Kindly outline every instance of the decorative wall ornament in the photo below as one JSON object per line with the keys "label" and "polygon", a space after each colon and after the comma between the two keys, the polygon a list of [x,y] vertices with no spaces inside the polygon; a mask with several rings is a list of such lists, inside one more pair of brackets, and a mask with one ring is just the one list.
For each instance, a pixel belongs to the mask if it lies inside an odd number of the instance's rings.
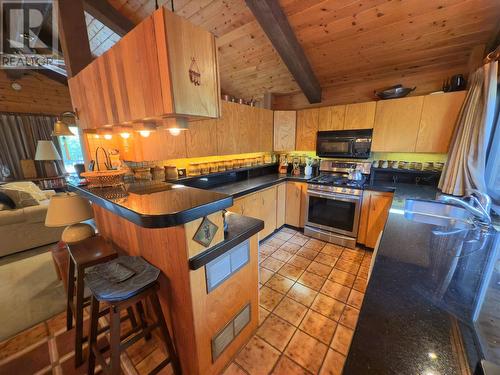
{"label": "decorative wall ornament", "polygon": [[197,64],[195,58],[192,58],[191,64],[189,69],[189,73],[190,81],[196,86],[200,86],[201,84],[201,74],[200,72]]}
{"label": "decorative wall ornament", "polygon": [[193,240],[199,243],[205,247],[209,246],[218,230],[218,226],[211,221],[205,216],[202,221],[193,238]]}

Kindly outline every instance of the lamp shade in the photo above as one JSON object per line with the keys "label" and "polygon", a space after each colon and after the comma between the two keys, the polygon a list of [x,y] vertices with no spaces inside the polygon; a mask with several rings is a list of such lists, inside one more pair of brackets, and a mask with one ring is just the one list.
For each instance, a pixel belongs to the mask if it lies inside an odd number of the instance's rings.
{"label": "lamp shade", "polygon": [[61,160],[61,158],[55,146],[52,141],[43,140],[39,140],[37,145],[35,157],[35,160],[45,161],[54,160]]}
{"label": "lamp shade", "polygon": [[54,125],[54,130],[53,128],[52,136],[73,136],[76,134],[73,134],[66,123],[60,120],[57,120]]}
{"label": "lamp shade", "polygon": [[90,219],[93,217],[93,211],[89,202],[80,196],[74,193],[63,193],[61,194],[57,194],[51,197],[45,221],[45,226],[50,227],[61,227],[79,223],[82,221]]}

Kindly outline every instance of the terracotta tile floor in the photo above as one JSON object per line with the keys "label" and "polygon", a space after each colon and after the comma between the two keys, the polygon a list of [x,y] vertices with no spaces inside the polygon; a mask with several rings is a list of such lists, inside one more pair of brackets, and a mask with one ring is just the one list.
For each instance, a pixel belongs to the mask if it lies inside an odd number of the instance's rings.
{"label": "terracotta tile floor", "polygon": [[[77,369],[74,368],[74,329],[66,332],[66,312],[60,314],[0,343],[0,374],[55,374],[59,375],[76,374],[87,374],[86,363]],[[166,353],[162,342],[154,330],[150,341],[140,340],[128,348],[126,352],[121,355],[122,374],[130,375],[147,374],[166,358]],[[100,345],[104,346],[108,343],[106,334],[100,334],[99,339]],[[129,321],[122,322],[122,334],[130,328]],[[159,372],[164,375],[173,373],[170,365]],[[96,367],[96,374],[101,374],[100,367]],[[84,344],[84,354],[88,345]],[[84,326],[88,325],[87,319]],[[105,358],[110,354],[105,353]]]}
{"label": "terracotta tile floor", "polygon": [[[260,245],[260,288],[259,327],[256,333],[225,370],[223,375],[250,374],[340,374],[349,348],[366,288],[368,271],[372,253],[359,249],[353,250],[315,240],[288,228],[284,228]],[[64,312],[23,332],[5,341],[0,343],[0,374],[29,374],[33,373],[76,374],[86,374],[85,365],[75,371],[73,364],[73,330],[66,333]],[[126,354],[121,356],[122,369],[125,374],[146,374],[166,357],[161,341],[154,335],[151,341],[140,340],[128,349]],[[171,374],[171,368],[166,368],[160,374]]]}
{"label": "terracotta tile floor", "polygon": [[368,271],[372,256],[371,252],[360,249],[349,249],[310,238],[297,231],[287,228],[283,228],[260,245],[260,288],[259,327],[253,338],[236,356],[231,364],[225,370],[224,375],[249,374],[279,374],[283,375],[302,374],[341,374],[354,331],[366,288]]}

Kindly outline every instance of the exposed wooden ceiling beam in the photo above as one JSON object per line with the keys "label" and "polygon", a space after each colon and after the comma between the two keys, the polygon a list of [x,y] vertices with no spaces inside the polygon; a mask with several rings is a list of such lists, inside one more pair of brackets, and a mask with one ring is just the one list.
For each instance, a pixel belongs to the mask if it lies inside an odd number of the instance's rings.
{"label": "exposed wooden ceiling beam", "polygon": [[135,25],[128,18],[124,16],[117,10],[106,0],[84,0],[83,4],[84,6],[84,10],[113,31],[114,32],[122,37],[132,29]]}
{"label": "exposed wooden ceiling beam", "polygon": [[63,53],[68,77],[74,76],[89,64],[92,60],[83,6],[82,0],[75,0],[71,1],[59,0],[58,3],[59,29],[60,40]]}
{"label": "exposed wooden ceiling beam", "polygon": [[291,27],[285,14],[276,0],[244,0],[250,9],[292,75],[311,104],[321,102],[321,87]]}

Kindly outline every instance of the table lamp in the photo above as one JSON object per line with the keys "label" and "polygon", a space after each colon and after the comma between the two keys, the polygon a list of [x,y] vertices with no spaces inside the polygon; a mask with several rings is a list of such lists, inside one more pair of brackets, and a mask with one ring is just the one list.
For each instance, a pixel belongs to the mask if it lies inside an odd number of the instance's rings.
{"label": "table lamp", "polygon": [[67,226],[63,232],[61,240],[69,244],[75,243],[95,235],[95,231],[92,225],[81,222],[93,218],[93,211],[89,202],[80,196],[74,193],[60,193],[51,197],[45,221],[45,226],[50,227],[60,227]]}
{"label": "table lamp", "polygon": [[56,168],[54,164],[54,160],[61,160],[61,157],[52,141],[46,140],[39,140],[37,146],[35,156],[35,160],[44,162],[44,167],[48,178],[49,177],[57,177],[57,172]]}

